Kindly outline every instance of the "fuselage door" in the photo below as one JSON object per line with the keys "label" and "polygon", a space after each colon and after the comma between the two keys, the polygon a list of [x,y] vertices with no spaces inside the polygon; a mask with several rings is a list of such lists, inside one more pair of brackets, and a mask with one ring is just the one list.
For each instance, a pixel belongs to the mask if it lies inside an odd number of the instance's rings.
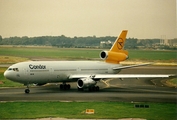
{"label": "fuselage door", "polygon": [[49,70],[51,76],[53,73],[53,68],[51,68]]}
{"label": "fuselage door", "polygon": [[25,68],[23,69],[24,71],[24,75],[23,79],[28,80],[29,78],[29,70]]}
{"label": "fuselage door", "polygon": [[55,77],[53,68],[49,68],[49,71],[48,82],[54,81],[52,80],[57,79]]}

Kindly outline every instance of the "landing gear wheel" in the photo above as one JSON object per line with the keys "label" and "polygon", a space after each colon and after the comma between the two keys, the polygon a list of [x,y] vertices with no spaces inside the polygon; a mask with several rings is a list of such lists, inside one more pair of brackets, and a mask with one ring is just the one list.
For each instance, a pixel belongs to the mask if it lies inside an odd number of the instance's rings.
{"label": "landing gear wheel", "polygon": [[95,89],[97,91],[99,91],[99,86],[96,86]]}
{"label": "landing gear wheel", "polygon": [[71,88],[70,84],[61,84],[60,86],[60,90],[69,90]]}
{"label": "landing gear wheel", "polygon": [[66,90],[67,88],[68,90],[71,88],[70,84],[67,84],[66,86]]}
{"label": "landing gear wheel", "polygon": [[30,93],[29,84],[28,82],[27,84],[23,84],[26,85],[27,88],[25,89],[25,93],[28,94]]}
{"label": "landing gear wheel", "polygon": [[31,92],[30,91],[29,89],[25,89],[25,93],[27,94]]}
{"label": "landing gear wheel", "polygon": [[64,89],[64,85],[62,84],[60,84],[60,90],[63,90]]}
{"label": "landing gear wheel", "polygon": [[99,86],[91,86],[93,87],[89,87],[88,90],[91,92],[95,91],[99,91]]}

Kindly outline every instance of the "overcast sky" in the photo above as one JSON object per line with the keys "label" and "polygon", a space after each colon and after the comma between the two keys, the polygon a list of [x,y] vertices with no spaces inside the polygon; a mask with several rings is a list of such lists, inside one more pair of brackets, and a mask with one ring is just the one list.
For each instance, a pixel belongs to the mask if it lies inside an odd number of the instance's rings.
{"label": "overcast sky", "polygon": [[161,38],[163,35],[167,38],[177,38],[177,10],[176,8],[177,4],[176,0],[0,0],[0,34],[3,38],[7,37],[18,36],[27,36],[31,37],[36,36],[57,36],[64,35],[69,37],[80,36],[115,36],[119,35],[120,31],[124,29],[128,29],[128,37],[134,37],[139,39],[150,38]]}

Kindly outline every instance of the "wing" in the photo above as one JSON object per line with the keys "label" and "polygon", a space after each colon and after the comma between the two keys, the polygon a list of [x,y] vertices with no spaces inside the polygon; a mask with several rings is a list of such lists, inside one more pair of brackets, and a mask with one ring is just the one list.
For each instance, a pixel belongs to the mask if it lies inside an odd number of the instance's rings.
{"label": "wing", "polygon": [[116,78],[166,78],[176,76],[176,75],[159,74],[94,74],[96,75],[92,74],[93,75],[85,74],[79,74],[75,75],[70,75],[69,78],[70,79],[88,78],[89,77],[95,79],[101,79]]}

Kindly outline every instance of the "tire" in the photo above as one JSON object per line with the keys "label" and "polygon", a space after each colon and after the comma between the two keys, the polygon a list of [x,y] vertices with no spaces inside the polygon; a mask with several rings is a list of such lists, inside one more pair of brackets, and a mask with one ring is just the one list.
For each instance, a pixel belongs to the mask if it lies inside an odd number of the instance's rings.
{"label": "tire", "polygon": [[97,86],[95,87],[96,91],[99,91],[99,86]]}
{"label": "tire", "polygon": [[30,93],[30,90],[29,89],[25,89],[25,93],[28,94]]}

